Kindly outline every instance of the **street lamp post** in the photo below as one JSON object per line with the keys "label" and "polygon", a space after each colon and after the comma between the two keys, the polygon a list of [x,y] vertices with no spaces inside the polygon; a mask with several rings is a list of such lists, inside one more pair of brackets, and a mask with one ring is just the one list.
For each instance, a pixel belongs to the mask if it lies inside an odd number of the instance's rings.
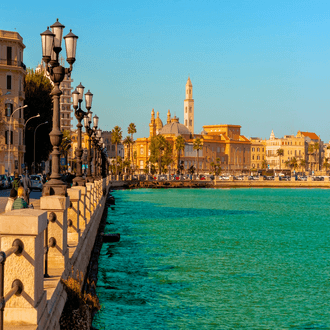
{"label": "street lamp post", "polygon": [[36,136],[36,132],[39,126],[43,125],[48,123],[48,121],[45,122],[40,124],[35,128],[34,135],[34,174],[36,174],[36,162],[35,156]]}
{"label": "street lamp post", "polygon": [[[26,133],[25,132],[27,123],[31,120],[31,119],[40,117],[40,116],[39,112],[37,115],[31,117],[25,122],[23,130],[23,144],[26,145],[25,142],[25,137]],[[25,158],[23,161],[25,165]]]}
{"label": "street lamp post", "polygon": [[[84,86],[80,83],[72,94],[73,96],[73,106],[75,110],[75,116],[78,122],[77,126],[78,130],[78,138],[76,151],[77,163],[77,170],[76,177],[73,181],[73,185],[85,186],[86,181],[82,177],[82,156],[83,152],[82,145],[82,129],[83,125],[81,123],[82,119],[87,115],[87,117],[90,112],[92,101],[93,94],[89,90],[85,95],[86,108],[88,111],[87,113],[81,109],[81,105],[83,98]],[[79,103],[79,108],[78,106]]]}
{"label": "street lamp post", "polygon": [[59,60],[59,54],[62,50],[61,45],[64,26],[57,21],[51,26],[52,32],[47,28],[46,32],[41,33],[43,60],[46,66],[47,71],[51,80],[55,84],[51,94],[53,97],[53,123],[52,130],[50,134],[50,140],[53,147],[52,155],[52,172],[49,181],[44,186],[43,195],[66,195],[67,185],[61,180],[60,169],[60,155],[59,146],[60,146],[63,134],[60,130],[60,105],[59,100],[62,93],[59,87],[65,76],[70,74],[72,70],[72,66],[75,61],[77,40],[79,38],[71,32],[64,37],[65,41],[67,60],[71,68],[66,68],[60,65]]}
{"label": "street lamp post", "polygon": [[10,175],[11,164],[10,164],[11,142],[11,129],[12,119],[15,112],[21,109],[28,107],[28,105],[26,105],[21,107],[20,107],[14,110],[12,114],[10,116],[9,128],[8,133],[8,165],[8,175]]}
{"label": "street lamp post", "polygon": [[[88,149],[87,160],[88,164],[87,169],[87,178],[86,176],[87,182],[93,182],[93,180],[91,172],[91,168],[92,154],[91,146],[93,130],[90,126],[91,123],[93,118],[92,117],[92,113],[90,110],[84,118],[84,124],[86,131],[87,134],[89,138],[88,139]],[[96,115],[94,121],[95,119],[97,121],[96,126],[98,125],[98,118]],[[94,122],[94,127],[95,125],[95,121]]]}

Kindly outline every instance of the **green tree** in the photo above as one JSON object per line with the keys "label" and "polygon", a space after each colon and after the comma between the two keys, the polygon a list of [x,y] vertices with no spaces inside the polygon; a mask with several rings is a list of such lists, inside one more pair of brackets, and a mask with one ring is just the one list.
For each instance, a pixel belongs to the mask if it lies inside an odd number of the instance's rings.
{"label": "green tree", "polygon": [[325,156],[323,166],[326,170],[326,174],[327,173],[330,166],[329,161],[328,163],[329,159],[330,158],[326,158]]}
{"label": "green tree", "polygon": [[[313,155],[314,153],[314,146],[313,144],[309,144],[308,147],[308,153],[309,155]],[[313,161],[312,163],[310,156],[309,159],[310,169],[313,170]]]}
{"label": "green tree", "polygon": [[131,156],[130,158],[131,152],[131,145],[133,145],[133,141],[131,137],[129,136],[128,136],[123,140],[123,144],[127,146],[128,155],[127,155],[126,159],[128,159],[131,165],[131,160],[130,162]]}
{"label": "green tree", "polygon": [[[122,132],[121,127],[117,126],[115,126],[112,131],[112,135],[111,138],[112,144],[115,144],[115,152],[116,154],[115,159],[117,159],[118,152],[118,144],[121,142],[122,138]],[[117,176],[118,172],[118,161],[115,161],[115,173]]]}
{"label": "green tree", "polygon": [[279,150],[278,148],[276,152],[278,157],[279,157],[279,161],[280,167],[279,169],[281,170],[281,158],[284,154],[284,151],[281,147]]}
{"label": "green tree", "polygon": [[198,138],[196,138],[193,143],[193,149],[196,150],[197,150],[197,175],[199,175],[199,149],[200,151],[203,147],[203,143],[202,139]]}
{"label": "green tree", "polygon": [[176,140],[175,143],[175,148],[177,152],[177,160],[178,158],[177,167],[177,174],[181,173],[180,172],[180,161],[181,151],[184,151],[185,147],[185,142],[184,138],[180,135],[179,135]]}
{"label": "green tree", "polygon": [[295,171],[296,171],[299,165],[298,166],[298,162],[296,158],[297,157],[294,157],[290,160],[289,167]]}
{"label": "green tree", "polygon": [[319,152],[320,144],[317,142],[315,142],[313,147],[314,151],[313,153],[314,155],[314,160],[316,168],[316,170],[319,170],[320,169]]}
{"label": "green tree", "polygon": [[261,167],[263,168],[261,169],[266,169],[268,166],[268,164],[266,160],[263,160],[262,163]]}
{"label": "green tree", "polygon": [[28,122],[25,128],[25,143],[26,147],[25,160],[30,166],[33,161],[34,153],[34,136],[35,128],[41,123],[48,121],[48,124],[42,125],[37,130],[35,151],[36,163],[38,163],[43,160],[47,160],[52,149],[52,146],[50,142],[49,135],[52,125],[53,109],[51,93],[53,87],[50,81],[43,73],[37,73],[32,69],[28,69],[25,78],[25,84],[24,88],[25,94],[25,99],[24,104],[29,106],[24,109],[24,118],[25,122],[30,118],[37,115],[39,113],[41,117],[34,118]]}
{"label": "green tree", "polygon": [[134,134],[137,132],[136,127],[137,126],[133,123],[130,123],[128,127],[128,134],[132,135],[131,136],[131,146],[132,150],[131,155],[132,159],[132,163],[134,166],[133,155],[133,146],[134,142],[133,135]]}
{"label": "green tree", "polygon": [[300,166],[301,170],[305,170],[306,164],[306,163],[305,159],[301,159],[299,163],[299,168]]}
{"label": "green tree", "polygon": [[158,171],[160,175],[164,167],[169,165],[172,161],[172,148],[171,144],[167,141],[163,135],[159,134],[151,138],[150,147],[149,146],[150,152],[150,156],[149,160],[153,163],[157,163],[158,161]]}

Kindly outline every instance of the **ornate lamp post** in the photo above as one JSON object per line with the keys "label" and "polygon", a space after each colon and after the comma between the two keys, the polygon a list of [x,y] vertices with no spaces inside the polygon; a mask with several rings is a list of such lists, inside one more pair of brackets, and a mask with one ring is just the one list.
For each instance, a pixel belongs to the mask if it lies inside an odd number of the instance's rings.
{"label": "ornate lamp post", "polygon": [[[93,182],[93,180],[91,172],[91,162],[93,157],[92,156],[91,146],[93,130],[94,129],[90,128],[90,125],[92,121],[92,113],[90,110],[84,117],[84,127],[85,125],[86,132],[89,138],[88,141],[88,151],[87,160],[88,164],[87,173],[87,182]],[[99,118],[96,115],[97,119]]]}
{"label": "ornate lamp post", "polygon": [[[73,96],[73,106],[75,110],[75,116],[78,122],[77,126],[78,130],[78,138],[76,151],[77,163],[77,171],[75,179],[73,181],[73,185],[84,186],[86,181],[82,178],[82,156],[83,152],[82,145],[82,129],[83,125],[81,123],[82,119],[90,112],[92,101],[93,94],[89,91],[85,94],[85,98],[86,108],[89,111],[86,113],[81,109],[81,105],[83,98],[84,89],[85,87],[80,83],[72,94]],[[78,106],[79,103],[79,108]]]}
{"label": "ornate lamp post", "polygon": [[50,140],[53,147],[52,155],[52,172],[49,181],[44,186],[43,195],[66,195],[66,191],[67,185],[61,180],[60,171],[60,157],[59,146],[60,146],[63,134],[60,130],[60,108],[59,99],[62,92],[59,88],[60,84],[63,80],[66,74],[70,74],[72,70],[72,66],[75,61],[76,49],[77,41],[78,37],[71,32],[64,37],[65,41],[67,60],[71,68],[65,68],[59,64],[59,54],[62,50],[61,45],[64,26],[57,21],[51,26],[52,32],[47,28],[46,32],[41,33],[43,59],[48,73],[54,85],[51,95],[53,96],[53,123],[52,130],[50,134]]}

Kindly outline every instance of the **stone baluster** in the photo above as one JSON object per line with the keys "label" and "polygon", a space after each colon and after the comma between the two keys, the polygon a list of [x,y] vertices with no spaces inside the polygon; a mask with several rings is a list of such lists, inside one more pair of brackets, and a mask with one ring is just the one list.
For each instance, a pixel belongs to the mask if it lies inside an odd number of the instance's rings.
{"label": "stone baluster", "polygon": [[90,222],[92,218],[94,210],[93,205],[93,189],[94,183],[86,183],[87,194],[86,195],[86,217],[88,222]]}
{"label": "stone baluster", "polygon": [[47,226],[47,213],[41,210],[25,209],[15,210],[0,215],[0,221],[1,251],[5,251],[12,247],[13,241],[18,238],[23,242],[24,248],[22,253],[18,255],[13,254],[7,258],[4,267],[4,293],[6,294],[11,290],[13,281],[17,279],[21,281],[23,285],[23,291],[19,296],[13,295],[5,305],[4,314],[4,320],[5,330],[10,325],[10,330],[15,325],[25,325],[35,329],[37,325],[43,322],[47,313],[43,313],[47,300],[46,292],[43,287],[44,282],[43,278],[44,268],[44,231]]}
{"label": "stone baluster", "polygon": [[79,208],[80,212],[79,213],[79,223],[81,231],[81,235],[83,235],[83,233],[86,227],[87,227],[86,208],[86,200],[87,188],[84,186],[76,186],[72,188],[75,189],[80,190],[81,194],[80,197]]}
{"label": "stone baluster", "polygon": [[56,240],[52,240],[54,246],[49,248],[48,259],[48,263],[51,275],[51,268],[66,268],[68,264],[69,253],[67,241],[67,217],[68,209],[70,205],[70,198],[68,197],[56,195],[49,196],[44,196],[40,198],[40,209],[46,211],[47,211],[47,216],[49,220],[48,231],[48,236],[50,240],[53,238]]}
{"label": "stone baluster", "polygon": [[80,217],[79,217],[81,210],[80,208],[81,192],[79,189],[71,188],[67,190],[68,195],[70,198],[70,206],[68,210],[68,241],[73,242],[76,244],[74,245],[78,244],[80,237],[81,226],[80,223]]}

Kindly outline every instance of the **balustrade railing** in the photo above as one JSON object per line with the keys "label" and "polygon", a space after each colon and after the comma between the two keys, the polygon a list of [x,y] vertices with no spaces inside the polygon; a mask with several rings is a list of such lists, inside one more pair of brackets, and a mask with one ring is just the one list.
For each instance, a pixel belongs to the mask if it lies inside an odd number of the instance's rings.
{"label": "balustrade railing", "polygon": [[4,330],[4,319],[3,317],[5,305],[14,294],[20,295],[23,289],[23,285],[21,281],[17,279],[13,280],[12,288],[4,297],[4,268],[6,259],[10,257],[12,254],[21,255],[24,250],[24,246],[23,242],[19,239],[14,239],[13,243],[11,248],[4,252],[2,250],[0,253],[0,330]]}
{"label": "balustrade railing", "polygon": [[22,61],[18,61],[10,59],[0,59],[0,65],[4,65],[15,66],[21,67],[25,70],[26,70],[26,66]]}

